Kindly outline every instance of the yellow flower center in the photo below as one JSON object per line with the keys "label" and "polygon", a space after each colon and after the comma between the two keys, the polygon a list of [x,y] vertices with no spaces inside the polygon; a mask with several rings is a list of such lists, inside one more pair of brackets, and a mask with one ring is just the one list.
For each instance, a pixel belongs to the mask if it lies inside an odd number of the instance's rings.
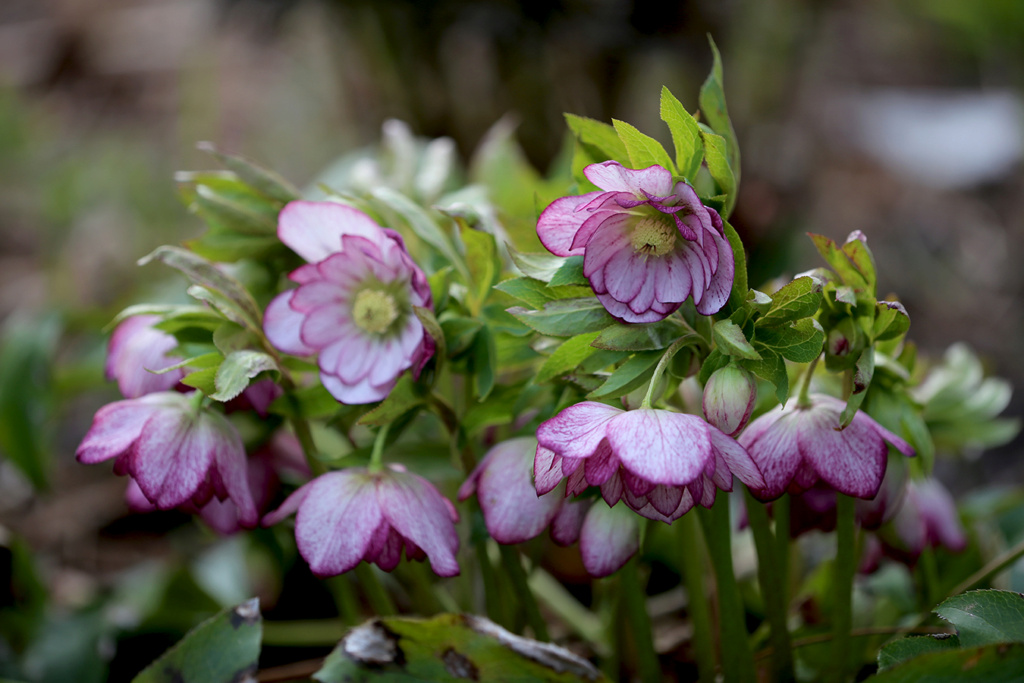
{"label": "yellow flower center", "polygon": [[354,302],[352,316],[357,326],[368,332],[380,334],[387,330],[398,317],[399,313],[398,307],[393,297],[384,291],[373,289],[364,289],[357,294]]}
{"label": "yellow flower center", "polygon": [[676,238],[679,232],[676,226],[658,218],[652,217],[644,217],[636,225],[630,240],[635,252],[648,254],[656,256],[661,256],[672,251],[676,243]]}

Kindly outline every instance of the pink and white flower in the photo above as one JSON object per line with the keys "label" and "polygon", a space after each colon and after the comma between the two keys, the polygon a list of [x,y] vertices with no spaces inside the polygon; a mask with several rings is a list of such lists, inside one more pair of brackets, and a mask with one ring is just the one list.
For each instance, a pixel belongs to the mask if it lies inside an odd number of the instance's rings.
{"label": "pink and white flower", "polygon": [[459,520],[455,508],[431,483],[397,465],[390,465],[375,473],[363,468],[352,468],[323,474],[292,493],[277,510],[264,517],[262,524],[269,527],[296,512],[295,534],[299,551],[315,575],[323,577],[345,573],[364,560],[390,572],[398,565],[404,547],[407,559],[421,560],[427,556],[434,572],[441,576],[453,576],[460,573],[456,557],[460,542],[453,524]]}
{"label": "pink and white flower", "polygon": [[584,273],[600,301],[611,314],[629,323],[644,323],[662,320],[680,307],[690,297],[701,315],[718,313],[729,298],[735,271],[734,257],[718,212],[702,205],[694,189],[684,181],[673,182],[671,171],[657,165],[638,170],[628,169],[613,160],[585,167],[584,174],[600,191],[557,199],[542,212],[536,228],[541,242],[555,256],[584,256]]}
{"label": "pink and white flower", "polygon": [[877,494],[885,476],[889,443],[906,456],[912,456],[916,453],[908,443],[880,425],[864,412],[858,411],[849,425],[840,431],[840,416],[845,407],[844,401],[825,395],[811,395],[809,406],[794,402],[782,409],[769,412],[754,420],[738,439],[764,475],[765,485],[762,489],[751,488],[751,492],[759,499],[765,501],[777,498],[787,491],[797,493],[809,489],[820,479],[839,492],[856,498],[871,499]]}
{"label": "pink and white flower", "polygon": [[899,560],[913,564],[926,548],[945,547],[954,552],[963,551],[967,545],[967,535],[957,513],[956,504],[948,490],[935,478],[920,479],[907,482],[906,496],[901,507],[892,521],[893,534],[885,533],[882,538],[885,553]]}
{"label": "pink and white flower", "polygon": [[535,458],[535,484],[538,495],[551,491],[566,477],[566,496],[579,495],[588,485],[600,487],[603,498],[611,507],[621,500],[642,516],[667,522],[677,519],[697,504],[708,508],[714,503],[717,488],[731,492],[734,474],[750,488],[762,488],[764,484],[761,474],[747,452],[734,440],[697,416],[646,408],[626,411],[600,403],[586,401],[569,407],[540,425],[537,432],[538,446]]}
{"label": "pink and white flower", "polygon": [[399,233],[381,227],[359,210],[332,202],[294,201],[280,212],[278,235],[285,244],[309,262],[288,275],[299,286],[276,297],[267,307],[263,326],[272,345],[287,353],[300,356],[318,355],[321,382],[338,401],[351,404],[372,403],[386,397],[403,371],[411,368],[416,375],[434,353],[434,343],[413,311],[413,307],[432,307],[431,293],[425,275],[409,256]]}
{"label": "pink and white flower", "polygon": [[214,498],[221,500],[230,499],[237,507],[239,525],[250,528],[258,523],[258,515],[249,485],[244,445],[233,425],[221,414],[202,408],[189,396],[173,392],[158,392],[109,404],[98,410],[90,429],[76,451],[76,457],[82,464],[94,464],[114,458],[114,472],[119,475],[127,474],[135,481],[145,498],[158,508],[165,510],[188,504],[201,508]]}
{"label": "pink and white flower", "polygon": [[137,398],[146,394],[173,389],[184,375],[184,370],[179,368],[159,374],[155,372],[175,365],[180,359],[168,355],[177,345],[176,339],[170,334],[152,327],[161,320],[157,315],[140,315],[127,318],[116,327],[109,342],[105,369],[107,379],[116,380],[121,394],[128,399]]}

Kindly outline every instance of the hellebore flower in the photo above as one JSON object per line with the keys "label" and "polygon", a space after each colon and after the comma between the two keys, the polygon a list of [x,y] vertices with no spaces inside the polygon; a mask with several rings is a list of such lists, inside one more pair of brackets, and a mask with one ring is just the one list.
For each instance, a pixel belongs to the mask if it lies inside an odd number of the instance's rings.
{"label": "hellebore flower", "polygon": [[179,368],[162,374],[155,373],[177,363],[179,359],[166,355],[177,346],[177,341],[172,335],[152,327],[161,318],[151,315],[140,315],[127,318],[116,327],[109,342],[105,369],[107,379],[116,380],[121,393],[125,398],[132,399],[151,393],[173,389],[184,374],[184,370]]}
{"label": "hellebore flower", "polygon": [[119,475],[128,474],[138,485],[143,495],[159,509],[166,510],[189,503],[200,508],[215,497],[219,500],[229,499],[237,506],[239,525],[252,528],[259,520],[249,485],[244,445],[233,425],[222,414],[197,407],[192,397],[172,392],[159,392],[106,405],[97,412],[92,425],[76,452],[76,457],[82,464],[93,464],[114,458],[114,472]]}
{"label": "hellebore flower", "polygon": [[400,560],[403,547],[407,558],[421,560],[426,555],[435,574],[446,577],[459,574],[456,556],[460,542],[453,523],[459,520],[455,508],[431,483],[397,465],[389,465],[380,471],[371,472],[364,468],[352,468],[323,474],[292,493],[277,510],[264,517],[263,526],[274,525],[295,511],[295,534],[299,551],[315,575],[322,577],[346,573],[363,560],[376,564],[385,571],[392,571]]}
{"label": "hellebore flower", "polygon": [[757,396],[756,383],[751,372],[732,363],[713,372],[704,388],[702,406],[707,421],[729,436],[735,436],[745,427],[751,415]]}
{"label": "hellebore flower", "polygon": [[281,294],[268,305],[263,326],[272,345],[289,354],[304,356],[318,354],[319,375],[325,388],[340,402],[351,404],[372,403],[386,397],[402,372],[411,367],[416,375],[434,352],[434,344],[413,311],[413,307],[432,307],[431,293],[425,276],[409,256],[399,233],[379,227],[369,216],[353,208],[332,202],[294,201],[280,212],[278,233],[280,240],[309,262],[288,275],[299,287]]}
{"label": "hellebore flower", "polygon": [[527,436],[502,442],[491,449],[459,489],[458,498],[461,502],[476,492],[488,531],[499,544],[514,544],[524,542],[538,535],[551,524],[563,505],[564,496],[553,493],[539,497],[532,482],[533,457],[536,450],[536,440]]}
{"label": "hellebore flower", "polygon": [[601,303],[613,315],[629,323],[648,323],[666,318],[691,296],[698,312],[706,316],[718,312],[729,298],[734,276],[734,257],[718,212],[702,205],[693,187],[682,181],[673,183],[671,172],[657,165],[640,170],[626,169],[613,160],[584,168],[585,175],[601,191],[557,199],[538,218],[537,233],[544,246],[557,256],[584,255],[584,273]]}
{"label": "hellebore flower", "polygon": [[892,521],[892,530],[896,534],[885,533],[882,538],[885,553],[901,561],[914,563],[925,548],[943,546],[955,552],[965,550],[967,543],[966,533],[959,519],[955,503],[947,489],[935,478],[919,480],[910,480],[907,484],[906,496],[901,507]]}
{"label": "hellebore flower", "polygon": [[751,458],[737,442],[697,416],[647,408],[625,411],[603,404],[589,401],[570,406],[540,425],[537,432],[538,446],[535,458],[535,484],[538,495],[552,490],[567,476],[566,495],[577,495],[589,485],[600,486],[602,495],[610,507],[621,499],[639,515],[670,523],[698,504],[709,507],[714,503],[716,489],[731,491],[733,474],[750,487],[761,488],[765,482]]}
{"label": "hellebore flower", "polygon": [[906,456],[914,456],[914,450],[908,443],[883,427],[861,410],[844,430],[839,430],[840,417],[846,403],[833,397],[822,395],[810,395],[810,405],[802,406],[795,402],[780,410],[774,410],[755,419],[739,438],[739,443],[745,447],[764,476],[765,486],[760,489],[751,487],[751,492],[761,501],[774,500],[788,490],[797,493],[809,489],[820,479],[839,492],[856,498],[871,499],[878,493],[886,468],[888,450],[886,441]]}

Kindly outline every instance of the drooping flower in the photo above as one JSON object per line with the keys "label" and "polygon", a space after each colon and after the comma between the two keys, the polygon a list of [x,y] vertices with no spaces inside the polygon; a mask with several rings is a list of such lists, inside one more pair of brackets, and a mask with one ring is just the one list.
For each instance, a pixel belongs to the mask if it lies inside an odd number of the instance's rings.
{"label": "drooping flower", "polygon": [[315,574],[322,577],[340,574],[350,570],[364,560],[389,572],[397,566],[404,548],[407,559],[421,560],[427,556],[434,572],[441,576],[453,576],[460,573],[456,557],[460,542],[453,523],[459,520],[455,508],[431,483],[394,463],[374,473],[364,468],[352,468],[323,474],[292,493],[277,510],[264,517],[263,526],[274,525],[294,512],[296,516],[295,534],[299,552]]}
{"label": "drooping flower", "polygon": [[903,504],[892,521],[892,533],[883,534],[882,541],[885,554],[911,564],[915,562],[924,549],[943,546],[955,552],[963,551],[967,545],[967,537],[959,518],[954,500],[948,491],[936,478],[908,481],[906,494]]}
{"label": "drooping flower", "polygon": [[632,324],[659,321],[678,309],[691,296],[698,311],[705,316],[718,312],[729,298],[735,271],[733,254],[718,212],[702,205],[693,187],[682,181],[673,183],[671,171],[656,165],[640,170],[626,169],[614,160],[588,166],[583,173],[601,191],[557,199],[542,212],[536,227],[541,243],[556,256],[584,256],[584,273],[601,302],[612,315]]}
{"label": "drooping flower", "polygon": [[708,422],[722,430],[727,436],[735,436],[745,427],[751,415],[757,397],[756,384],[751,371],[734,364],[730,364],[715,371],[708,380],[703,393],[702,408]]}
{"label": "drooping flower", "polygon": [[229,499],[237,506],[239,525],[251,528],[258,522],[258,515],[249,485],[244,445],[233,425],[220,413],[201,408],[189,396],[173,392],[158,392],[109,404],[98,410],[90,429],[76,451],[76,457],[82,464],[93,464],[115,458],[114,470],[117,475],[127,474],[137,483],[142,494],[157,508],[166,510],[187,504],[202,507],[215,497],[219,500]]}
{"label": "drooping flower", "polygon": [[276,297],[265,310],[264,329],[272,344],[284,352],[301,356],[317,355],[321,382],[338,401],[351,404],[371,403],[386,397],[403,371],[411,368],[417,375],[434,351],[434,343],[413,311],[413,307],[432,307],[431,293],[425,276],[408,254],[398,232],[378,226],[369,216],[353,208],[332,202],[294,201],[280,212],[278,233],[281,240],[309,262],[288,275],[299,286]]}
{"label": "drooping flower", "polygon": [[764,482],[757,467],[743,448],[734,440],[697,416],[646,408],[628,411],[590,401],[570,406],[540,425],[537,432],[538,446],[535,458],[535,484],[538,495],[553,490],[563,478],[567,478],[566,495],[577,495],[589,485],[600,487],[602,496],[610,507],[622,499],[627,506],[645,517],[669,522],[683,515],[696,504],[711,507],[718,488],[730,492],[734,474],[751,488],[762,488]]}
{"label": "drooping flower", "polygon": [[883,427],[862,411],[858,411],[849,425],[843,430],[839,429],[840,419],[845,403],[831,396],[812,394],[806,406],[794,402],[782,409],[769,412],[754,420],[739,438],[764,476],[765,486],[760,489],[751,488],[751,492],[760,500],[773,500],[787,491],[797,493],[809,489],[820,479],[839,492],[856,498],[871,499],[877,494],[885,474],[889,442],[906,456],[914,456],[914,450],[908,443]]}
{"label": "drooping flower", "polygon": [[152,327],[161,318],[153,315],[140,315],[127,318],[116,327],[109,342],[105,369],[106,379],[115,380],[122,395],[130,400],[151,393],[165,391],[175,388],[185,371],[179,368],[160,374],[155,373],[174,365],[181,359],[166,355],[177,346],[177,341],[172,335]]}

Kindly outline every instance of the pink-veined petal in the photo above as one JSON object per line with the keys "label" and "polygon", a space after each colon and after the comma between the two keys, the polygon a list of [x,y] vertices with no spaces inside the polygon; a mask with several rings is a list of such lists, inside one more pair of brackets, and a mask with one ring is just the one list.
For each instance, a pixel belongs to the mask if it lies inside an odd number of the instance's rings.
{"label": "pink-veined petal", "polygon": [[161,509],[177,507],[192,498],[207,477],[216,451],[221,445],[223,436],[210,422],[202,418],[195,418],[186,410],[154,414],[147,422],[132,449],[132,462],[130,474],[135,478],[145,495]]}
{"label": "pink-veined petal", "polygon": [[608,576],[622,567],[639,549],[639,526],[636,517],[621,505],[611,508],[599,503],[591,506],[584,520],[580,534],[580,549],[584,567],[591,576],[598,577]]}
{"label": "pink-veined petal", "polygon": [[341,574],[355,567],[363,558],[383,517],[372,476],[362,471],[345,470],[330,472],[319,477],[311,483],[309,490],[297,511],[295,533],[299,552],[309,565],[314,574],[321,577]]}
{"label": "pink-veined petal", "polygon": [[543,495],[553,490],[560,483],[563,478],[561,463],[562,458],[549,449],[538,444],[535,454],[534,467],[534,482],[537,495]]}
{"label": "pink-veined petal", "polygon": [[566,257],[583,253],[583,248],[573,249],[572,242],[577,232],[590,215],[590,213],[576,210],[604,193],[600,192],[592,192],[584,195],[565,197],[555,200],[539,216],[537,226],[537,234],[542,244],[552,253],[558,256]]}
{"label": "pink-veined petal", "polygon": [[279,214],[278,235],[281,241],[308,262],[315,263],[342,249],[341,238],[343,234],[356,234],[375,241],[385,239],[382,229],[366,214],[352,207],[332,202],[293,201],[286,205]]}
{"label": "pink-veined petal", "polygon": [[459,540],[442,495],[428,481],[410,473],[392,470],[377,480],[377,495],[385,517],[395,530],[422,549],[429,559],[433,571],[440,576],[454,576],[460,572],[455,554],[458,550]]}
{"label": "pink-veined petal", "polygon": [[537,437],[540,444],[564,457],[577,458],[587,458],[594,454],[600,442],[605,436],[605,429],[609,421],[624,411],[598,402],[585,401],[566,408],[553,418],[541,423],[537,431]]}
{"label": "pink-veined petal", "polygon": [[291,308],[290,302],[296,290],[289,290],[279,295],[269,303],[264,315],[264,332],[273,346],[283,352],[298,356],[307,356],[315,353],[315,349],[308,346],[301,339],[300,332],[305,315]]}
{"label": "pink-veined petal", "polygon": [[626,169],[617,160],[588,165],[584,170],[584,174],[593,184],[606,191],[629,192],[639,199],[646,199],[648,195],[664,198],[673,192],[672,173],[661,166],[653,165],[643,169]]}
{"label": "pink-veined petal", "polygon": [[677,485],[688,484],[701,475],[712,453],[711,443],[706,424],[700,418],[662,410],[640,409],[622,413],[606,430],[612,448],[624,468],[647,481],[660,484]]}
{"label": "pink-veined petal", "polygon": [[817,473],[820,477],[838,491],[857,498],[873,498],[880,488],[886,465],[888,449],[880,435],[866,422],[851,423],[845,430],[837,430],[840,415],[829,407],[816,407],[801,412],[799,446],[802,457]]}
{"label": "pink-veined petal", "polygon": [[498,444],[488,453],[486,466],[479,477],[477,495],[488,531],[495,540],[503,544],[512,544],[524,542],[539,535],[551,522],[562,503],[562,499],[554,492],[539,497],[531,481],[531,457],[535,450],[533,438],[517,438]]}
{"label": "pink-veined petal", "polygon": [[108,404],[99,409],[94,417],[92,425],[76,451],[76,459],[83,464],[94,464],[126,454],[137,439],[149,418],[156,413],[167,409],[168,403],[179,400],[176,394],[166,393],[154,393],[135,399],[129,399]]}
{"label": "pink-veined petal", "polygon": [[550,531],[552,539],[556,544],[563,546],[570,546],[578,540],[585,515],[591,503],[585,501],[575,502],[566,501],[560,507],[552,522]]}

